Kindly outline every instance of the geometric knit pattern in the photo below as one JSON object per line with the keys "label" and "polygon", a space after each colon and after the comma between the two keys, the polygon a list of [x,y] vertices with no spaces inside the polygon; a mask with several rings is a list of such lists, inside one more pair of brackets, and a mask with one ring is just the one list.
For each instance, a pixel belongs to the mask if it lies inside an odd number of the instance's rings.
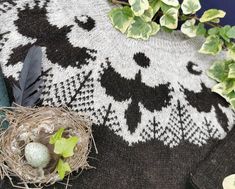
{"label": "geometric knit pattern", "polygon": [[225,101],[217,95],[212,93],[210,89],[215,83],[206,76],[206,72],[214,58],[212,57],[200,55],[197,51],[201,43],[201,38],[189,39],[177,32],[169,35],[161,33],[147,41],[128,39],[113,28],[107,16],[112,6],[108,1],[100,0],[74,0],[69,3],[65,0],[58,1],[52,0],[24,0],[20,1],[9,0],[1,2],[0,13],[0,59],[5,76],[17,79],[22,66],[22,62],[28,49],[34,44],[42,46],[43,52],[43,59],[44,81],[42,97],[43,105],[56,106],[65,105],[76,111],[86,114],[96,124],[102,124],[105,119],[105,124],[117,135],[122,137],[130,145],[135,143],[156,140],[162,141],[165,145],[172,147],[178,146],[181,142],[186,141],[198,146],[203,146],[211,138],[222,139],[231,128],[234,122],[233,112]]}

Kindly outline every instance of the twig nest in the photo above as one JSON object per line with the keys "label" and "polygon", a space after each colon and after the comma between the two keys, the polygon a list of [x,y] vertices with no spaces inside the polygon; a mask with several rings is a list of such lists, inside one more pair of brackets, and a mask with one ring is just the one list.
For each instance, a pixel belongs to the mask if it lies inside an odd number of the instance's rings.
{"label": "twig nest", "polygon": [[[7,120],[9,121],[10,127],[0,135],[0,141],[1,150],[0,159],[0,175],[2,179],[6,175],[12,183],[11,176],[18,176],[22,181],[23,185],[16,185],[18,186],[29,189],[28,183],[34,184],[35,188],[40,188],[45,185],[50,185],[60,180],[59,176],[56,170],[57,163],[60,157],[54,153],[54,146],[49,143],[51,136],[57,132],[60,128],[64,128],[63,138],[68,138],[72,136],[77,136],[79,140],[74,149],[74,155],[63,160],[70,165],[71,171],[79,171],[90,167],[87,161],[87,158],[90,151],[92,135],[91,130],[91,123],[83,116],[81,116],[74,112],[69,111],[63,108],[53,108],[49,107],[33,108],[15,107],[17,108],[3,109],[5,111]],[[14,183],[11,184],[15,186]]]}
{"label": "twig nest", "polygon": [[39,168],[44,168],[48,165],[50,160],[50,156],[48,148],[44,145],[40,143],[36,142],[30,142],[32,143],[28,143],[25,148],[25,157],[27,161],[32,167]]}

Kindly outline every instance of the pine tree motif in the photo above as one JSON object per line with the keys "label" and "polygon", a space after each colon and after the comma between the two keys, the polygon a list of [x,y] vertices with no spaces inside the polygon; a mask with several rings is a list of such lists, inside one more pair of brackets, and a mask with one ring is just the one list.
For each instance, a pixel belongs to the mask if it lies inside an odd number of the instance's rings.
{"label": "pine tree motif", "polygon": [[171,147],[177,146],[181,141],[187,141],[191,143],[193,143],[200,146],[205,143],[206,143],[208,137],[206,132],[200,129],[192,119],[185,105],[181,105],[180,101],[178,99],[177,104],[172,105],[174,106],[170,115],[169,121],[166,126],[165,131],[166,131],[164,135],[160,137],[160,141],[161,139],[163,141],[165,145],[169,145]]}
{"label": "pine tree motif", "polygon": [[160,122],[157,122],[155,117],[154,116],[153,120],[149,120],[149,122],[146,126],[142,131],[140,134],[142,141],[152,140],[152,139],[154,140],[158,138],[158,137],[164,133],[164,129],[160,126]]}
{"label": "pine tree motif", "polygon": [[207,133],[208,138],[220,138],[221,136],[221,135],[218,129],[213,125],[212,126],[212,122],[207,120],[205,117],[204,120],[202,123],[205,128],[205,129]]}
{"label": "pine tree motif", "polygon": [[50,80],[47,73],[46,77],[45,75],[46,81],[45,80],[46,85],[44,86],[43,87],[42,98],[44,102],[44,105],[53,106],[62,106],[64,105],[69,107],[76,111],[81,112],[91,112],[94,110],[93,105],[93,95],[94,89],[93,82],[93,78],[89,77],[91,76],[91,71],[87,74],[84,72],[81,73],[71,77],[64,82],[62,82],[54,84],[49,84]]}
{"label": "pine tree motif", "polygon": [[115,110],[112,110],[112,104],[110,103],[108,107],[103,106],[99,109],[93,113],[93,115],[96,119],[98,125],[108,126],[110,130],[117,134],[122,130],[116,114]]}

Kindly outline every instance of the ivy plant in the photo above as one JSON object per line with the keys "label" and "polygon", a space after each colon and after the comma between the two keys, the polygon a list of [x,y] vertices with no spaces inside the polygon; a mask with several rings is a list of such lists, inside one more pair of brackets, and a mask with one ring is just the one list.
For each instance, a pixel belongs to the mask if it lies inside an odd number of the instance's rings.
{"label": "ivy plant", "polygon": [[227,57],[223,60],[219,60],[213,63],[208,72],[208,76],[217,81],[219,83],[211,89],[226,99],[231,105],[234,110],[235,108],[235,30],[235,26],[231,26],[227,25],[223,26],[220,25],[220,19],[224,18],[226,14],[224,10],[212,9],[207,10],[198,18],[197,13],[201,8],[200,0],[184,0],[180,4],[178,0],[128,0],[128,2],[119,0],[110,0],[119,6],[114,8],[109,12],[109,17],[113,26],[128,37],[138,39],[147,40],[153,35],[157,34],[161,29],[167,32],[170,32],[179,28],[179,21],[182,23],[180,27],[181,32],[191,38],[198,36],[205,36],[205,41],[199,50],[200,53],[211,55],[218,55],[222,50],[226,51]]}
{"label": "ivy plant", "polygon": [[64,162],[64,158],[66,158],[70,157],[74,155],[74,149],[79,140],[77,136],[70,137],[68,138],[64,138],[62,137],[64,130],[64,128],[60,128],[55,134],[50,137],[50,139],[49,143],[54,145],[54,153],[58,154],[61,158],[59,160],[57,164],[56,169],[59,175],[60,179],[64,179],[66,172],[71,172],[71,170],[70,165],[66,162]]}

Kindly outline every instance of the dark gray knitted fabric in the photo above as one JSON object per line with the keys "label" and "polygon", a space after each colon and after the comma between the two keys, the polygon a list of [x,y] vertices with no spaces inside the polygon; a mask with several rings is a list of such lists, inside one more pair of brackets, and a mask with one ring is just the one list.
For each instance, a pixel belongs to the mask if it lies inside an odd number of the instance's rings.
{"label": "dark gray knitted fabric", "polygon": [[[72,189],[127,189],[187,189],[189,175],[206,156],[218,140],[223,139],[234,125],[234,113],[223,99],[209,90],[216,83],[207,77],[206,72],[215,58],[199,54],[198,50],[202,43],[202,38],[189,39],[178,32],[167,34],[161,32],[147,41],[129,39],[112,27],[107,15],[113,6],[106,0],[0,0],[0,61],[6,78],[13,78],[17,80],[22,66],[22,62],[29,48],[33,45],[41,46],[43,51],[43,77],[44,81],[42,98],[42,105],[57,106],[65,105],[76,111],[88,115],[94,124],[93,131],[99,154],[91,153],[89,163],[97,168],[85,171],[78,177],[71,181]],[[10,188],[9,183],[5,180],[1,188]],[[65,188],[57,183],[56,188]]]}
{"label": "dark gray knitted fabric", "polygon": [[222,183],[224,178],[230,175],[235,173],[235,160],[234,156],[235,146],[235,129],[232,129],[226,138],[222,141],[218,143],[215,147],[205,159],[205,160],[201,162],[196,170],[197,171],[193,171],[191,178],[192,185],[197,189],[197,188],[202,189],[222,189]]}

